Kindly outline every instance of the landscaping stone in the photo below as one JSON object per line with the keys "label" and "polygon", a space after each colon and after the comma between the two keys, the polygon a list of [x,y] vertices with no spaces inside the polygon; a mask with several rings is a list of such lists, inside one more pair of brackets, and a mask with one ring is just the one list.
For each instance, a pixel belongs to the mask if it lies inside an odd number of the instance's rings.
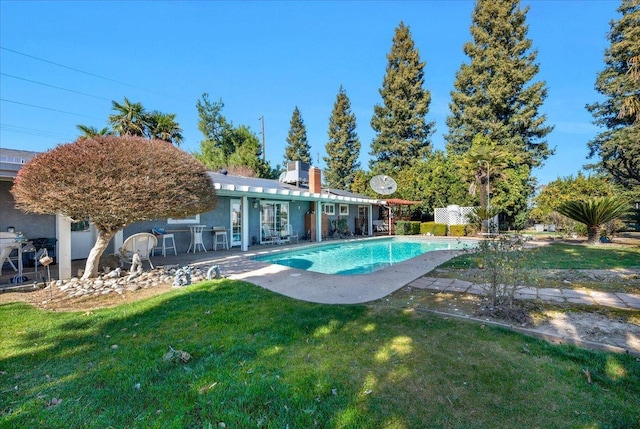
{"label": "landscaping stone", "polygon": [[[98,295],[104,295],[112,293],[122,294],[126,292],[131,292],[145,288],[154,288],[164,284],[172,284],[176,270],[175,268],[167,269],[163,267],[157,267],[149,272],[143,272],[136,277],[129,280],[129,272],[116,270],[102,274],[100,278],[83,280],[77,277],[74,277],[66,281],[62,280],[53,281],[50,285],[66,293],[68,297],[72,297],[76,298],[80,297]],[[192,283],[196,283],[202,281],[206,278],[206,273],[209,267],[191,268],[192,278]]]}

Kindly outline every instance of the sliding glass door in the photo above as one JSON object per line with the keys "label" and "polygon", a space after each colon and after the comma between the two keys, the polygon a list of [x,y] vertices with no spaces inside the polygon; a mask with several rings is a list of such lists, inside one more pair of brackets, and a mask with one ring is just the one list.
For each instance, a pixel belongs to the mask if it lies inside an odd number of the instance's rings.
{"label": "sliding glass door", "polygon": [[274,237],[281,238],[287,234],[286,226],[289,222],[289,202],[265,201],[261,201],[260,205],[261,227],[261,243],[273,241]]}

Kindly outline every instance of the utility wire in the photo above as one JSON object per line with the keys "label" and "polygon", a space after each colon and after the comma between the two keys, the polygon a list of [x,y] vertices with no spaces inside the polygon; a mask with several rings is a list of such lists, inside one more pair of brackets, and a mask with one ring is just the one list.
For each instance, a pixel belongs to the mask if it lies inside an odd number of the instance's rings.
{"label": "utility wire", "polygon": [[126,86],[142,90],[147,92],[156,94],[171,98],[173,97],[160,93],[153,91],[148,90],[135,85],[113,79],[90,72],[89,72],[72,67],[41,58],[11,49],[0,46],[0,50],[4,50],[15,54],[20,55],[39,61],[54,65],[63,68],[90,76],[105,80],[116,83]]}
{"label": "utility wire", "polygon": [[5,102],[21,105],[27,106],[30,107],[35,108],[52,111],[71,115],[84,117],[92,119],[97,119],[95,118],[87,115],[71,112],[56,109],[40,106],[30,104],[2,98],[0,98],[0,101]]}
{"label": "utility wire", "polygon": [[69,92],[86,96],[103,100],[112,101],[108,99],[103,97],[93,95],[78,91],[49,84],[42,82],[32,80],[16,76],[0,72],[0,75],[20,80],[36,84],[53,88]]}
{"label": "utility wire", "polygon": [[70,140],[74,139],[69,139],[67,135],[62,134],[48,131],[31,128],[26,127],[22,127],[8,124],[0,123],[0,130],[8,132],[45,137],[55,137]]}

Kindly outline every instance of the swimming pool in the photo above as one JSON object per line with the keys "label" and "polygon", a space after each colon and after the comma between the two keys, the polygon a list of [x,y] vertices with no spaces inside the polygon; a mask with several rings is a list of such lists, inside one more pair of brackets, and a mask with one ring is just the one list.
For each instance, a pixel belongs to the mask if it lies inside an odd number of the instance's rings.
{"label": "swimming pool", "polygon": [[431,251],[440,250],[450,250],[474,247],[478,242],[464,242],[448,239],[418,239],[396,238],[379,239],[337,243],[308,247],[266,255],[256,256],[254,260],[327,274],[348,275],[364,274],[373,272]]}

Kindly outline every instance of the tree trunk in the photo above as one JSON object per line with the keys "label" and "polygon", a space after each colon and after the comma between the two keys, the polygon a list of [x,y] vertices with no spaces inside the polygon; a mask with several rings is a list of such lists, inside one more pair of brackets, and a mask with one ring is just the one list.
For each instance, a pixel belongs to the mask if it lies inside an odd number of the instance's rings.
{"label": "tree trunk", "polygon": [[598,226],[587,226],[587,244],[598,244],[598,239],[599,231],[600,227]]}
{"label": "tree trunk", "polygon": [[84,274],[81,279],[86,279],[96,277],[98,276],[99,264],[100,258],[115,234],[115,230],[114,232],[98,230],[98,237],[96,242],[90,252],[86,262]]}

